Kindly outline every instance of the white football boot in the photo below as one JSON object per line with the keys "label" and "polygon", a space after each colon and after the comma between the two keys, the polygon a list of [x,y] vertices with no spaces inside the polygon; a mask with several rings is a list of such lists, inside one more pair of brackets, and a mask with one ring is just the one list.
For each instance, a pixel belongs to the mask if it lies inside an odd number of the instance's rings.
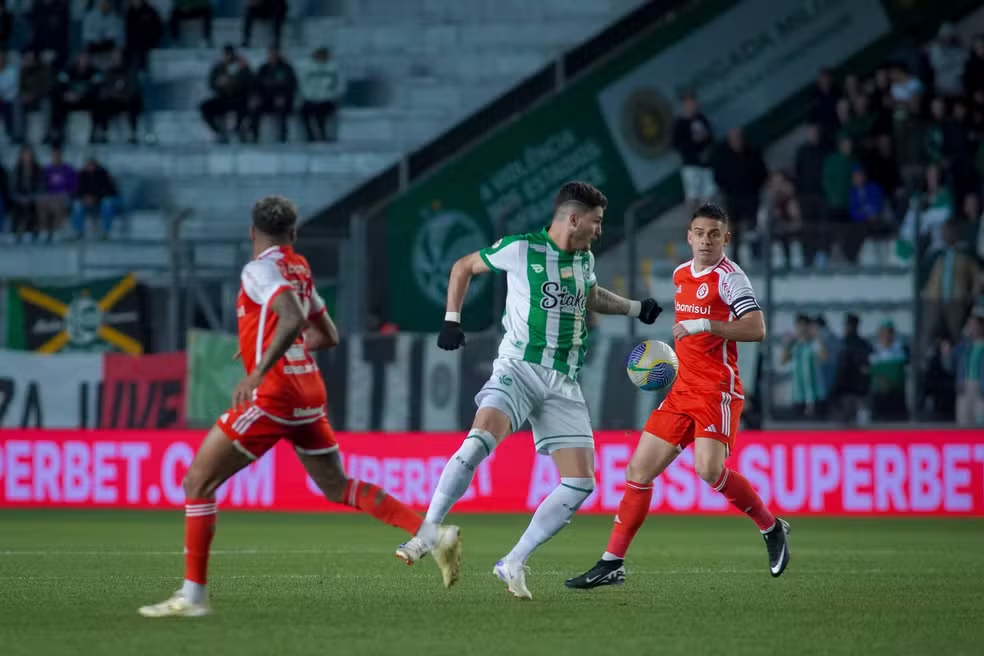
{"label": "white football boot", "polygon": [[174,617],[201,617],[211,614],[212,610],[207,601],[203,603],[195,603],[186,598],[182,590],[178,590],[168,599],[160,603],[139,608],[138,613],[145,617],[151,618]]}
{"label": "white football boot", "polygon": [[507,585],[508,590],[516,599],[532,600],[532,595],[527,587],[525,579],[526,567],[521,563],[504,560],[500,560],[496,564],[493,570],[494,575]]}
{"label": "white football boot", "polygon": [[449,588],[456,583],[460,576],[461,559],[460,530],[457,526],[440,526],[438,530],[437,544],[432,547],[419,536],[414,536],[406,543],[399,546],[394,554],[409,566],[424,558],[430,552],[442,574],[442,580],[445,587]]}

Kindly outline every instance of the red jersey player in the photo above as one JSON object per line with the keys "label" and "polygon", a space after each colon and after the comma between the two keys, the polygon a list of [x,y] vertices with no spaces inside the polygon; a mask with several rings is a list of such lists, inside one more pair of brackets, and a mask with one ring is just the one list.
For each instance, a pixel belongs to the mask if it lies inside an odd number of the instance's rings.
{"label": "red jersey player", "polygon": [[674,270],[676,323],[672,329],[679,362],[678,378],[663,403],[650,416],[626,471],[626,488],[618,510],[608,546],[601,559],[590,570],[565,582],[566,587],[583,589],[625,582],[624,558],[632,540],[648,514],[655,477],[659,476],[688,445],[694,444],[694,466],[699,476],[754,521],[765,539],[772,577],[781,576],[789,561],[788,523],[773,516],[744,476],[726,467],[725,461],[733,447],[743,403],[743,391],[738,373],[737,342],[761,342],[765,337],[764,316],[746,274],[723,253],[730,238],[727,213],[715,204],[705,204],[694,213],[687,239],[693,250],[693,259]]}
{"label": "red jersey player", "polygon": [[[425,528],[423,518],[373,484],[346,477],[333,432],[326,416],[326,391],[312,351],[338,344],[338,332],[314,286],[307,260],[293,251],[297,216],[293,203],[274,195],[256,202],[252,212],[253,259],[242,269],[238,308],[240,350],[247,374],[235,389],[232,406],[207,434],[183,481],[186,498],[185,544],[185,579],[183,587],[163,602],[138,609],[145,617],[198,616],[210,614],[206,584],[207,561],[216,521],[216,490],[228,479],[269,450],[282,438],[290,440],[309,475],[330,501],[356,508],[414,535]],[[460,557],[457,527],[428,525],[439,548],[443,566],[454,570],[445,579],[456,580]]]}

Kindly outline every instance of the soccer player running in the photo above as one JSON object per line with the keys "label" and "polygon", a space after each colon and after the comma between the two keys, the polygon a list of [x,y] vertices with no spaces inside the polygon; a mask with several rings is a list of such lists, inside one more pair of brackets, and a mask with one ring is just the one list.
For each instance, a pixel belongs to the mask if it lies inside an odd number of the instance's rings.
{"label": "soccer player running", "polygon": [[[506,310],[502,321],[505,331],[491,377],[476,396],[478,408],[471,430],[442,473],[426,514],[425,528],[439,525],[468,489],[477,468],[503,440],[529,420],[537,453],[551,455],[560,476],[560,484],[541,502],[529,526],[513,549],[494,565],[493,573],[520,599],[532,599],[525,580],[525,563],[533,551],[565,527],[594,488],[594,449],[593,430],[577,376],[584,363],[587,340],[586,311],[634,316],[651,325],[661,311],[655,300],[630,301],[598,286],[590,246],[600,237],[607,200],[600,191],[587,183],[569,182],[556,195],[551,226],[539,232],[505,237],[489,247],[459,259],[450,273],[445,320],[437,341],[440,348],[453,351],[466,343],[460,324],[460,312],[471,277],[490,271],[507,274]],[[435,548],[432,529],[422,532],[398,548],[395,554],[411,565]],[[433,550],[439,565],[446,552]]]}
{"label": "soccer player running", "polygon": [[458,561],[458,528],[423,525],[423,518],[375,485],[346,477],[332,428],[325,415],[326,391],[312,351],[337,345],[338,332],[315,288],[307,261],[291,248],[296,236],[297,211],[291,201],[273,195],[257,202],[252,211],[253,260],[243,267],[237,305],[240,350],[247,374],[234,391],[232,408],[224,414],[206,436],[182,482],[186,497],[185,542],[185,578],[183,587],[163,602],[138,609],[145,617],[198,616],[210,614],[206,584],[208,558],[216,522],[216,491],[225,481],[270,450],[282,437],[291,441],[304,468],[328,500],[360,510],[409,533],[425,535],[435,547],[435,555],[456,568]]}
{"label": "soccer player running", "polygon": [[583,589],[625,582],[624,561],[629,545],[646,518],[652,497],[654,481],[690,443],[694,443],[694,466],[699,476],[754,521],[765,539],[771,575],[780,577],[789,562],[788,523],[772,515],[746,478],[724,464],[733,447],[742,408],[742,386],[738,374],[737,342],[761,342],[766,334],[764,317],[747,275],[723,254],[730,237],[727,213],[715,204],[704,204],[692,217],[687,239],[693,250],[693,259],[676,268],[674,273],[676,322],[672,331],[679,363],[678,377],[663,403],[650,416],[626,471],[626,488],[617,513],[608,546],[601,559],[590,570],[565,582],[566,587]]}

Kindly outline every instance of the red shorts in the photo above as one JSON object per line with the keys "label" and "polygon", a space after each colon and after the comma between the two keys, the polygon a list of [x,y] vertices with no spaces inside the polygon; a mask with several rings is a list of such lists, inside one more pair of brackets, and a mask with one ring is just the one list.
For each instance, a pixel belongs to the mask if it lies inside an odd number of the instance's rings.
{"label": "red shorts", "polygon": [[289,439],[299,453],[311,455],[330,453],[338,449],[333,430],[325,415],[307,423],[289,424],[279,421],[264,413],[257,406],[252,406],[242,411],[232,409],[223,414],[216,425],[231,439],[238,449],[254,459],[258,459],[281,439]]}
{"label": "red shorts", "polygon": [[737,433],[743,404],[742,400],[727,393],[671,391],[661,405],[652,412],[644,428],[645,431],[675,446],[682,451],[697,438],[710,438],[723,442],[731,453]]}

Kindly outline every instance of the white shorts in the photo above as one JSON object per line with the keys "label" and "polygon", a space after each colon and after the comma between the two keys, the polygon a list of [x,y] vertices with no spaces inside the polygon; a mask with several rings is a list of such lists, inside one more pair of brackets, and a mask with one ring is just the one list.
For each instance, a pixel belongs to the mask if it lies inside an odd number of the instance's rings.
{"label": "white shorts", "polygon": [[594,448],[593,432],[586,403],[578,383],[565,375],[538,365],[515,359],[498,358],[493,362],[493,374],[474,399],[479,408],[489,407],[498,409],[509,417],[513,431],[517,431],[528,419],[532,428],[535,447],[538,453],[549,454],[558,449],[575,447]]}
{"label": "white shorts", "polygon": [[713,170],[709,168],[693,166],[683,166],[681,170],[682,183],[686,200],[691,201],[709,201],[717,194],[717,187],[714,178]]}

